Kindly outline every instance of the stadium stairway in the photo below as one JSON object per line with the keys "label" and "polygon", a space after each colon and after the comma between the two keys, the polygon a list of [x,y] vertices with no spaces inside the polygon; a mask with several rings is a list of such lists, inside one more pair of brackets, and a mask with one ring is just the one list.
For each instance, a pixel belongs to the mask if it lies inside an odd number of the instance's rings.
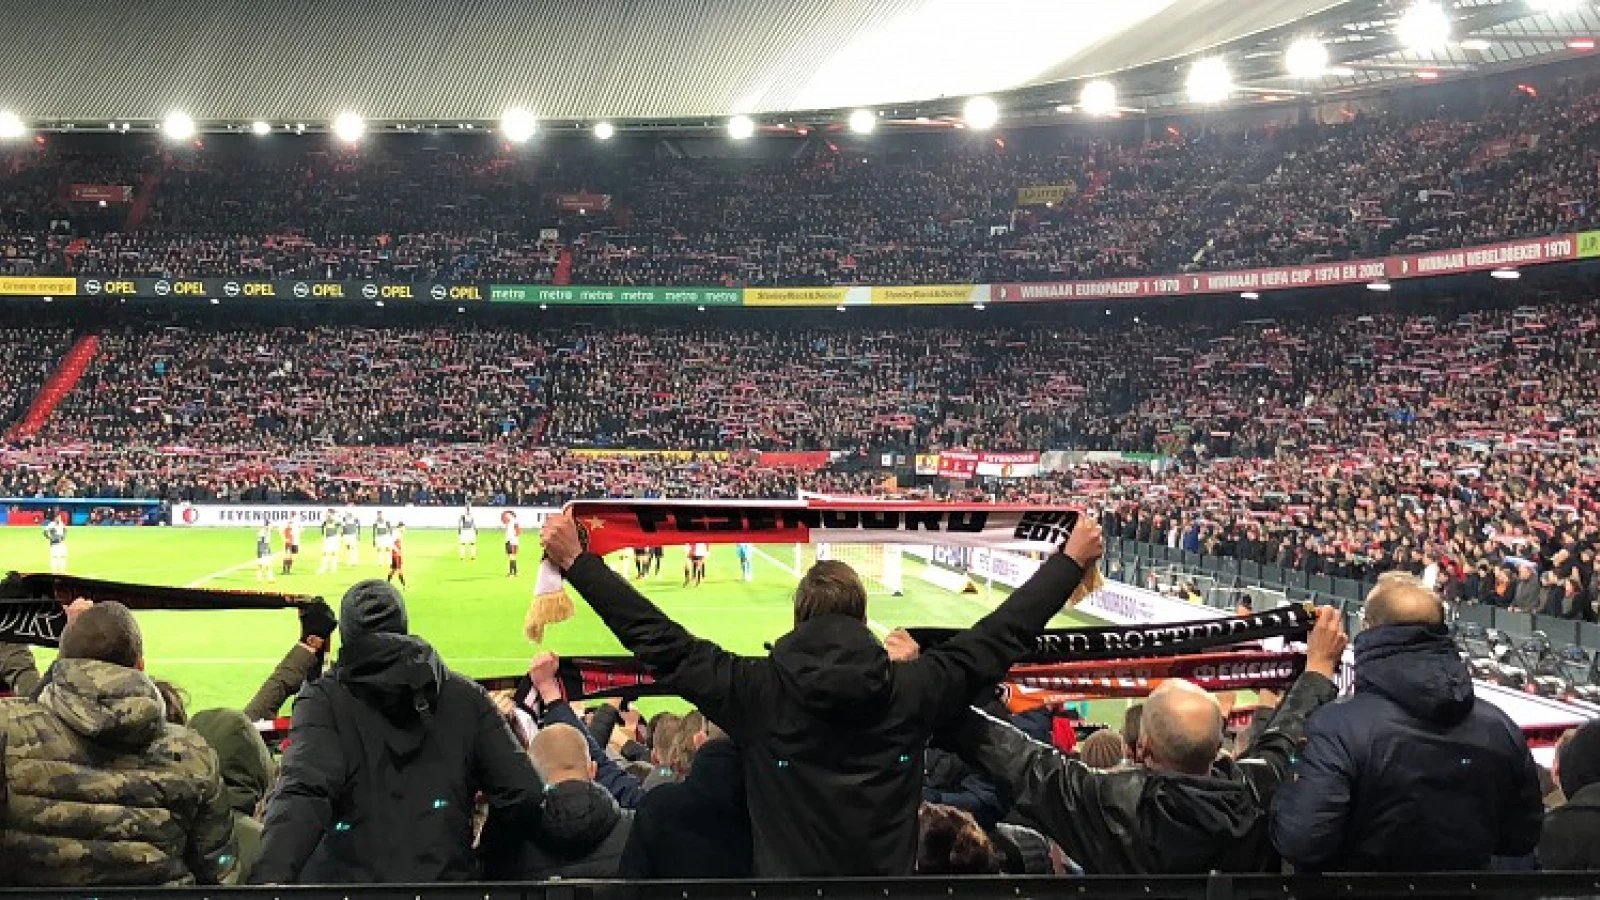
{"label": "stadium stairway", "polygon": [[160,167],[144,175],[129,211],[125,224],[125,230],[130,233],[138,230],[149,213],[162,182],[163,171]]}
{"label": "stadium stairway", "polygon": [[570,285],[573,260],[571,250],[563,246],[559,251],[558,260],[553,273],[552,283],[556,286],[565,286]]}
{"label": "stadium stairway", "polygon": [[32,435],[45,423],[58,405],[77,385],[97,354],[99,341],[97,335],[89,334],[80,338],[65,355],[56,371],[48,379],[34,398],[25,415],[8,433],[8,439],[16,439]]}

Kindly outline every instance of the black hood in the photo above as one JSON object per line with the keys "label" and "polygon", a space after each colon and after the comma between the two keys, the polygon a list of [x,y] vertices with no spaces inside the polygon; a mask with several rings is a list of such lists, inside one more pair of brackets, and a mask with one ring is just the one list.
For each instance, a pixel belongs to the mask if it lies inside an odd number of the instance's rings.
{"label": "black hood", "polygon": [[860,620],[846,616],[829,614],[816,617],[802,623],[774,644],[771,656],[781,682],[804,709],[824,719],[845,720],[874,717],[888,700],[890,692],[890,663],[885,649]]}
{"label": "black hood", "polygon": [[1176,873],[1204,871],[1218,866],[1218,847],[1242,847],[1252,831],[1262,827],[1265,816],[1246,781],[1217,774],[1201,777],[1152,772],[1143,787],[1149,798],[1141,809],[1140,831],[1159,861],[1159,873]]}
{"label": "black hood", "polygon": [[390,583],[376,579],[369,579],[357,583],[349,588],[341,600],[339,618],[340,635],[342,643],[349,643],[366,635],[379,633],[404,635],[408,633],[408,618],[403,599]]}
{"label": "black hood", "polygon": [[1355,642],[1356,692],[1373,692],[1388,699],[1416,718],[1442,725],[1453,725],[1464,719],[1471,711],[1475,700],[1470,672],[1444,625],[1407,625],[1371,627],[1357,635]]}
{"label": "black hood", "polygon": [[378,633],[365,635],[343,645],[338,662],[330,674],[355,697],[376,713],[389,727],[382,737],[385,743],[402,756],[407,756],[419,749],[447,675],[446,669],[431,645],[416,636]]}
{"label": "black hood", "polygon": [[572,858],[586,856],[607,839],[622,818],[622,813],[616,801],[605,789],[590,781],[572,780],[549,785],[546,789],[533,836],[534,843],[550,854]]}
{"label": "black hood", "polygon": [[744,807],[744,786],[743,769],[737,746],[731,740],[718,738],[707,742],[695,753],[689,774],[684,778],[684,783],[702,794],[723,797],[743,813]]}

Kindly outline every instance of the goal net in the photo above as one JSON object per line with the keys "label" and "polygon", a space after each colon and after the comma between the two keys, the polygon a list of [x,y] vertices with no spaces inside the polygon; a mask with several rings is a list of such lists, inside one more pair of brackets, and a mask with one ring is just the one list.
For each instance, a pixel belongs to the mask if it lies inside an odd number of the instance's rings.
{"label": "goal net", "polygon": [[834,560],[848,564],[861,578],[870,596],[903,596],[903,555],[901,546],[896,544],[820,543],[794,545],[795,570],[804,573],[817,561]]}

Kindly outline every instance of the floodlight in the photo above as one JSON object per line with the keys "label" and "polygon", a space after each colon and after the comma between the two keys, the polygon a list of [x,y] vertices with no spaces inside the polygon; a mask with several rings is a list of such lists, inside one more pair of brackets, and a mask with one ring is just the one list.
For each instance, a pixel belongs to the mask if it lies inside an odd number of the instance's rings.
{"label": "floodlight", "polygon": [[1327,49],[1319,39],[1308,37],[1293,41],[1286,50],[1284,60],[1287,73],[1296,79],[1313,79],[1322,77],[1326,72],[1329,61],[1329,54]]}
{"label": "floodlight", "polygon": [[334,119],[333,126],[334,133],[339,140],[348,143],[358,142],[364,135],[366,126],[362,118],[354,112],[342,112]]}
{"label": "floodlight", "polygon": [[1215,104],[1226,100],[1233,90],[1232,77],[1225,60],[1217,56],[1198,60],[1192,64],[1186,83],[1187,95],[1192,102],[1200,104]]}
{"label": "floodlight", "polygon": [[968,100],[963,109],[963,119],[968,126],[977,129],[987,129],[992,127],[999,121],[1000,111],[996,101],[986,96],[977,96]]}
{"label": "floodlight", "polygon": [[1094,116],[1107,116],[1118,110],[1118,98],[1115,86],[1107,80],[1095,80],[1086,84],[1081,91],[1079,104],[1085,113]]}
{"label": "floodlight", "polygon": [[537,129],[537,120],[533,113],[526,109],[518,107],[507,110],[502,116],[500,130],[502,135],[508,140],[514,143],[523,143],[532,138]]}

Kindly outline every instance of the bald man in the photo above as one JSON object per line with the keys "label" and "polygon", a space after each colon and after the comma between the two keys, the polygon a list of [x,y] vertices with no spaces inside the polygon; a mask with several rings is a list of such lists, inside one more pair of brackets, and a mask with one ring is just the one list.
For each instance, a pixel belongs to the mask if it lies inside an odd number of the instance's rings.
{"label": "bald man", "polygon": [[544,880],[552,878],[614,878],[633,822],[633,811],[621,809],[610,793],[593,781],[597,768],[584,735],[571,725],[558,723],[540,729],[529,744],[528,757],[546,785],[543,803],[534,822],[518,822],[513,818],[491,815],[479,843],[485,877],[494,880]]}
{"label": "bald man", "polygon": [[1355,694],[1317,712],[1308,722],[1305,745],[1290,782],[1279,792],[1272,818],[1272,843],[1300,871],[1453,871],[1487,869],[1493,857],[1519,857],[1531,853],[1539,840],[1543,808],[1537,770],[1520,729],[1493,704],[1476,702],[1470,674],[1447,630],[1442,600],[1418,578],[1401,572],[1383,575],[1366,600],[1363,631],[1355,639]]}
{"label": "bald man", "polygon": [[1023,735],[1014,727],[970,709],[957,734],[957,748],[968,763],[988,772],[1016,801],[1016,808],[1058,843],[1089,874],[1178,874],[1276,871],[1280,862],[1269,841],[1267,816],[1272,796],[1284,779],[1309,714],[1338,693],[1331,679],[1347,642],[1338,611],[1322,608],[1308,642],[1306,670],[1285,696],[1266,731],[1238,761],[1221,756],[1224,717],[1215,699],[1188,682],[1166,680],[1145,703],[1134,753],[1136,766],[1112,772],[1099,772]]}

